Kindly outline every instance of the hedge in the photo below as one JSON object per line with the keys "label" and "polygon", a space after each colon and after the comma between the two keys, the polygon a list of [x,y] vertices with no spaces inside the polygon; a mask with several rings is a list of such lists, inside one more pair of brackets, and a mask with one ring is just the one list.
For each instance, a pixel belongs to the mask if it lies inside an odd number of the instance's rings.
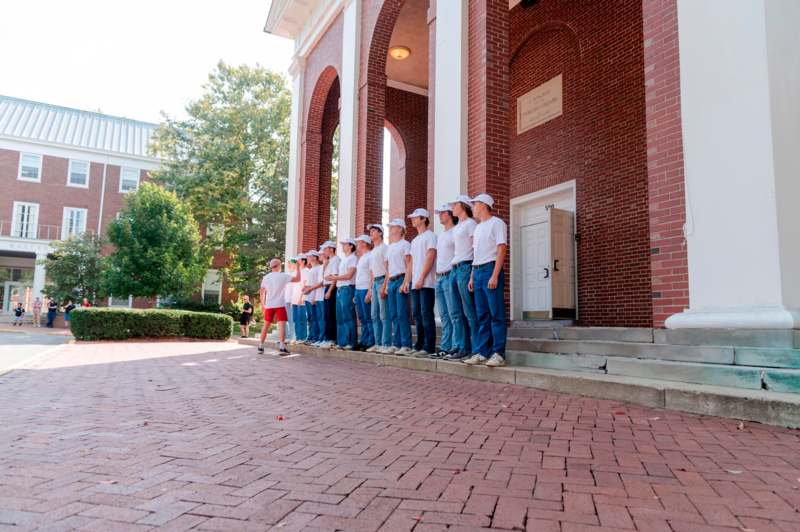
{"label": "hedge", "polygon": [[223,340],[230,338],[232,321],[229,316],[222,314],[173,310],[151,309],[146,310],[111,308],[78,308],[71,312],[70,329],[75,338],[81,340],[122,340],[130,338],[146,338],[185,337]]}

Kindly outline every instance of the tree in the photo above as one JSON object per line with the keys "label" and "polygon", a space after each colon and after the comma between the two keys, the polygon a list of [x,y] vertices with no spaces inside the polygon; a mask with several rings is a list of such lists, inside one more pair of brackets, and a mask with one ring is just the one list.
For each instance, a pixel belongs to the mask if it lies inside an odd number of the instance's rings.
{"label": "tree", "polygon": [[56,241],[52,243],[53,252],[43,261],[47,272],[47,282],[44,288],[44,292],[47,297],[60,301],[71,299],[78,301],[85,297],[94,304],[96,300],[106,297],[107,293],[104,286],[106,266],[102,251],[104,243],[100,237],[89,233],[84,233],[64,241]]}
{"label": "tree", "polygon": [[159,296],[184,296],[196,291],[200,285],[210,263],[208,252],[201,248],[199,227],[186,204],[180,200],[175,194],[151,183],[143,183],[136,192],[129,193],[117,219],[108,226],[109,241],[115,248],[108,258],[108,289],[113,294],[152,298]]}
{"label": "tree", "polygon": [[284,77],[261,67],[231,66],[221,61],[210,75],[202,96],[187,106],[188,119],[180,120],[167,117],[154,136],[153,151],[163,160],[161,169],[151,175],[187,202],[199,223],[207,228],[213,223],[224,226],[221,242],[207,242],[206,246],[221,246],[227,255],[228,265],[223,270],[224,275],[237,290],[251,293],[257,290],[261,272],[266,270],[268,260],[283,253],[284,247],[289,146],[289,120],[291,99]]}

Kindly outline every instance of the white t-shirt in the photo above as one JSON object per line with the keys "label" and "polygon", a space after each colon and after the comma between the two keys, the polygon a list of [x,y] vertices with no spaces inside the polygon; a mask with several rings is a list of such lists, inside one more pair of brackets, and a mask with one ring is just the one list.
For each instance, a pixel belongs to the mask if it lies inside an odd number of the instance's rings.
{"label": "white t-shirt", "polygon": [[[346,256],[340,261],[338,275],[343,275],[347,274],[350,268],[357,268],[357,264],[358,258],[354,253],[350,253],[352,254]],[[355,281],[354,278],[351,278],[347,280],[337,280],[337,287],[346,286],[353,286]]]}
{"label": "white t-shirt", "polygon": [[292,301],[292,305],[304,305],[304,296],[302,293],[302,282],[298,282],[296,283],[291,283],[291,286],[293,286]]}
{"label": "white t-shirt", "polygon": [[[412,289],[418,281],[423,270],[425,264],[427,252],[431,249],[436,249],[437,245],[437,237],[431,230],[427,230],[417,235],[411,242],[412,268]],[[424,279],[423,284],[423,288],[435,288],[435,263]]]}
{"label": "white t-shirt", "polygon": [[[314,265],[309,271],[306,282],[308,286],[313,286],[319,284],[322,280],[323,269],[321,265]],[[320,287],[309,293],[306,297],[307,300],[315,302],[324,300],[324,288]]]}
{"label": "white t-shirt", "polygon": [[473,237],[477,224],[473,218],[469,218],[460,222],[452,229],[454,245],[454,254],[452,262],[454,264],[473,259]]}
{"label": "white t-shirt", "polygon": [[299,304],[304,304],[305,300],[312,301],[312,298],[306,294],[302,293],[302,289],[306,286],[310,284],[308,280],[310,271],[307,267],[303,267],[301,271],[300,280],[300,291],[299,289],[301,295],[300,299]]}
{"label": "white t-shirt", "polygon": [[385,262],[386,260],[386,254],[388,247],[386,244],[382,243],[374,248],[370,253],[370,268],[374,277],[376,278],[387,275]]}
{"label": "white t-shirt", "polygon": [[266,289],[266,301],[264,305],[266,309],[285,307],[285,293],[286,287],[294,277],[286,272],[271,272],[264,276],[261,283],[261,288]]}
{"label": "white t-shirt", "polygon": [[404,239],[402,239],[397,242],[388,244],[386,255],[386,260],[388,263],[388,275],[391,277],[405,273],[405,257],[411,254],[409,242]]}
{"label": "white t-shirt", "polygon": [[371,261],[371,252],[368,252],[358,258],[358,260],[355,278],[355,287],[358,291],[370,288],[370,277],[371,271],[370,267]]}
{"label": "white t-shirt", "polygon": [[[327,265],[324,266],[323,273],[323,279],[329,275],[334,275],[338,274],[339,268],[340,258],[336,255],[335,255],[329,259]],[[324,285],[327,286],[331,284],[332,281],[324,280]]]}
{"label": "white t-shirt", "polygon": [[451,270],[454,253],[454,244],[453,235],[455,228],[451,228],[438,236],[437,241],[437,252],[435,269],[437,274],[445,273]]}
{"label": "white t-shirt", "polygon": [[284,291],[285,298],[285,302],[288,304],[292,304],[293,300],[293,297],[296,283],[288,283]]}
{"label": "white t-shirt", "polygon": [[506,223],[496,216],[493,216],[487,220],[478,224],[474,231],[473,244],[474,258],[473,265],[479,265],[488,263],[496,260],[498,245],[507,243],[506,235],[507,229]]}

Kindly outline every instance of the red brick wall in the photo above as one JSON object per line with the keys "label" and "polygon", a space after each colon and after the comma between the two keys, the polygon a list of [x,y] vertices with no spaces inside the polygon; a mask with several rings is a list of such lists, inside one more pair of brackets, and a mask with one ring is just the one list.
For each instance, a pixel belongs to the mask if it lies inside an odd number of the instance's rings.
{"label": "red brick wall", "polygon": [[680,97],[679,51],[677,33],[677,0],[644,0],[644,49],[647,128],[647,158],[649,185],[651,266],[652,274],[652,309],[654,326],[662,327],[667,316],[680,312],[689,305],[687,250],[682,228],[685,222],[685,200]]}
{"label": "red brick wall", "polygon": [[[389,87],[386,90],[386,120],[392,124],[401,137],[405,150],[405,189],[403,217],[410,213],[416,208],[421,207],[426,208],[428,201],[428,97]],[[417,234],[408,222],[406,237],[410,239]]]}
{"label": "red brick wall", "polygon": [[[633,326],[651,326],[652,320],[650,277],[650,236],[648,202],[647,149],[641,0],[597,0],[593,2],[569,2],[562,0],[541,0],[535,7],[524,9],[518,6],[510,12],[511,88],[510,110],[507,128],[510,152],[510,195],[515,197],[572,179],[576,179],[577,231],[580,237],[577,247],[579,318],[584,325]],[[563,74],[563,115],[518,136],[516,132],[516,98],[559,74]]]}

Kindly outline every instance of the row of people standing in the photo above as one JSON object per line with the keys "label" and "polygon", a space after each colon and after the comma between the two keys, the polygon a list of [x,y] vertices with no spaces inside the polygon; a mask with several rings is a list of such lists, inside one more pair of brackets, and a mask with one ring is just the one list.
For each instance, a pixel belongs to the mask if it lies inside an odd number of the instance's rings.
{"label": "row of people standing", "polygon": [[[462,195],[434,210],[444,229],[438,236],[430,229],[431,217],[426,209],[420,208],[408,215],[417,234],[411,242],[405,240],[406,222],[400,219],[391,220],[387,226],[389,237],[386,244],[382,224],[368,224],[368,234],[341,240],[343,257],[336,255],[336,244],[328,240],[317,250],[311,250],[294,258],[287,267],[299,269],[297,281],[285,288],[286,314],[291,317],[290,335],[294,341],[325,348],[360,349],[379,353],[460,360],[471,365],[505,366],[506,325],[504,296],[507,225],[493,213],[494,201],[487,193],[473,198]],[[438,308],[443,332],[437,348],[434,306]],[[410,323],[412,314],[416,325],[416,341],[413,346]],[[362,326],[359,339],[357,323]]]}

